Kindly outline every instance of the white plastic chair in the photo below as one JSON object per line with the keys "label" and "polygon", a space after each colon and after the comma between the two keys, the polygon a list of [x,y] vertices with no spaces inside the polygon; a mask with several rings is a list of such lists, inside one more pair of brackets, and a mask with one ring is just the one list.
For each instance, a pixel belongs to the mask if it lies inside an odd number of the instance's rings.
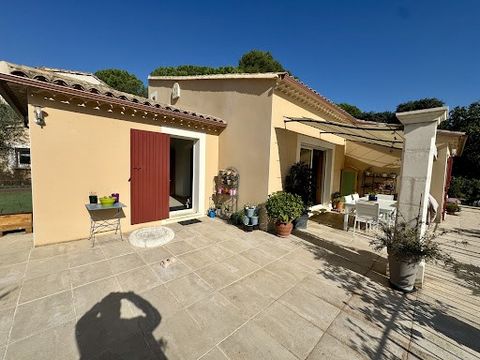
{"label": "white plastic chair", "polygon": [[378,194],[377,195],[377,199],[384,200],[394,200],[394,195]]}
{"label": "white plastic chair", "polygon": [[353,233],[354,235],[357,227],[357,224],[361,223],[365,223],[366,229],[367,231],[378,224],[379,218],[379,203],[372,203],[364,201],[356,201],[356,214],[354,224]]}
{"label": "white plastic chair", "polygon": [[355,203],[356,202],[360,199],[360,197],[358,193],[357,193],[355,193],[351,195]]}

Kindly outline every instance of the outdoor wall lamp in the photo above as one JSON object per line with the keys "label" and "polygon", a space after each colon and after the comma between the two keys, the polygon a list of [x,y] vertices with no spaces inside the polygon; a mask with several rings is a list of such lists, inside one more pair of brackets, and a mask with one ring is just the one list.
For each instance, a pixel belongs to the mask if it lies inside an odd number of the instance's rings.
{"label": "outdoor wall lamp", "polygon": [[40,126],[42,127],[45,125],[44,114],[42,107],[38,106],[35,106],[34,110],[35,116],[35,123]]}

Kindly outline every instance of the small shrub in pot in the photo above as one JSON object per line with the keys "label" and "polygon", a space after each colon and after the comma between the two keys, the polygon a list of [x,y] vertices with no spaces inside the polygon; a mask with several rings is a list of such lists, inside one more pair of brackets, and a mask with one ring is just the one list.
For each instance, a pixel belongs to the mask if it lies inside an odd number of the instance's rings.
{"label": "small shrub in pot", "polygon": [[303,211],[299,218],[295,219],[294,224],[295,228],[307,228],[308,218],[308,210],[314,203],[314,198],[315,186],[313,180],[313,175],[312,170],[308,165],[303,162],[297,162],[290,167],[289,172],[285,179],[285,190],[290,193],[298,195],[301,197],[304,205]]}
{"label": "small shrub in pot", "polygon": [[448,202],[446,205],[446,209],[447,213],[451,215],[455,214],[455,213],[460,211],[460,207],[457,203],[453,202]]}
{"label": "small shrub in pot", "polygon": [[410,292],[414,290],[415,281],[420,262],[424,260],[427,262],[436,262],[440,261],[447,265],[453,265],[455,262],[453,258],[442,250],[439,244],[435,239],[443,233],[436,233],[428,229],[424,235],[420,236],[421,230],[421,223],[418,217],[413,222],[407,222],[402,219],[398,219],[396,225],[392,226],[386,223],[380,222],[380,233],[371,240],[370,244],[376,251],[380,251],[386,248],[388,255],[390,282],[393,288],[406,292]]}
{"label": "small shrub in pot", "polygon": [[338,210],[336,211],[340,211],[343,210],[344,204],[344,197],[340,195],[342,194],[339,192],[334,192],[332,195],[332,208]]}
{"label": "small shrub in pot", "polygon": [[275,222],[275,227],[277,235],[283,237],[289,236],[293,227],[292,221],[300,216],[304,208],[303,202],[300,196],[281,191],[270,194],[266,203],[266,208],[269,218]]}

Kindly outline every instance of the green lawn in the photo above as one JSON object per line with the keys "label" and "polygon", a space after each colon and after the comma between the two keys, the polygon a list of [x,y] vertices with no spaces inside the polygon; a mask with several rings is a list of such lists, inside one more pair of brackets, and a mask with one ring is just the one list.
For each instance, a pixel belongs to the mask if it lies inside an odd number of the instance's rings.
{"label": "green lawn", "polygon": [[11,214],[27,212],[32,212],[32,194],[30,189],[21,189],[23,190],[5,191],[0,191],[0,214]]}

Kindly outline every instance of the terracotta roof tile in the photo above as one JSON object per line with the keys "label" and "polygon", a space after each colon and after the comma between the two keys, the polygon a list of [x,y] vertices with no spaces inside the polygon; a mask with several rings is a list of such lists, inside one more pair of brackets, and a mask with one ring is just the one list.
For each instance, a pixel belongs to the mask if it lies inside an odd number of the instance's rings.
{"label": "terracotta roof tile", "polygon": [[200,119],[210,121],[225,126],[227,122],[222,119],[210,115],[193,112],[177,108],[173,106],[159,103],[147,98],[142,97],[118,91],[110,87],[91,73],[80,72],[65,70],[46,68],[37,68],[14,64],[0,60],[0,73],[17,76],[82,91],[86,93],[91,93],[119,99],[127,101],[133,104],[140,104],[148,107],[165,110],[174,113],[180,113],[192,117],[196,117]]}

